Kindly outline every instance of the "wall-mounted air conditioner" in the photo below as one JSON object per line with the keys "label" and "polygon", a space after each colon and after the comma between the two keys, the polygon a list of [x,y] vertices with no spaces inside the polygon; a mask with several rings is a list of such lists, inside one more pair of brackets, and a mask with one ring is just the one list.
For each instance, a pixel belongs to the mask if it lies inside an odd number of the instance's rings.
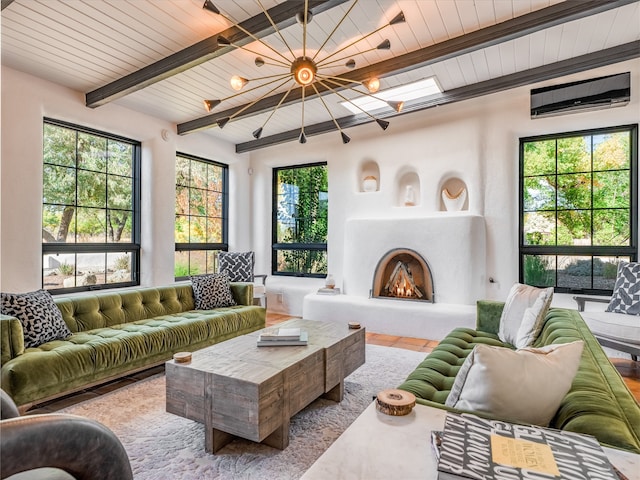
{"label": "wall-mounted air conditioner", "polygon": [[630,100],[630,72],[612,75],[593,79],[546,87],[531,90],[531,118],[537,118],[615,107],[627,105]]}

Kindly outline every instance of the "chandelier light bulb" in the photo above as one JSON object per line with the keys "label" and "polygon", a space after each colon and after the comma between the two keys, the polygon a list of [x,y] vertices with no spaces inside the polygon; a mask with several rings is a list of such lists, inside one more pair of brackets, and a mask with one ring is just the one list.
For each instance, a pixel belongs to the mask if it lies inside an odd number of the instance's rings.
{"label": "chandelier light bulb", "polygon": [[380,82],[378,78],[377,77],[373,77],[365,82],[365,86],[370,93],[375,93],[379,90],[380,86]]}
{"label": "chandelier light bulb", "polygon": [[230,84],[233,90],[238,91],[242,89],[248,82],[249,81],[245,78],[241,77],[237,75],[233,75],[230,80]]}
{"label": "chandelier light bulb", "polygon": [[296,77],[298,82],[303,85],[307,85],[311,83],[314,79],[314,75],[310,68],[306,68],[308,67],[304,67],[300,69],[299,69]]}
{"label": "chandelier light bulb", "polygon": [[316,63],[307,57],[299,57],[291,63],[291,72],[293,75],[295,80],[299,85],[306,86],[314,82],[317,71]]}

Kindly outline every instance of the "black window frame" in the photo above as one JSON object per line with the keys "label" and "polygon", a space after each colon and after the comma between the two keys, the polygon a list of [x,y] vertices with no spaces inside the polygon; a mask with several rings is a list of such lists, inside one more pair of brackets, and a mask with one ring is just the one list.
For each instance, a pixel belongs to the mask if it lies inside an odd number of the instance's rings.
{"label": "black window frame", "polygon": [[[42,242],[41,270],[44,274],[44,265],[43,260],[45,255],[65,254],[112,253],[121,253],[125,252],[131,254],[130,265],[131,280],[126,282],[109,283],[62,288],[46,289],[53,295],[136,286],[140,285],[141,263],[140,259],[141,243],[141,157],[142,145],[140,141],[72,123],[47,117],[43,117],[43,133],[46,124],[74,130],[77,138],[78,133],[82,133],[102,137],[107,139],[130,144],[132,148],[132,229],[131,233],[132,243],[68,243]],[[45,288],[45,279],[43,274],[42,281],[42,288]],[[43,152],[43,167],[44,165],[44,150]],[[78,170],[77,162],[74,168]],[[77,198],[77,187],[75,194]],[[46,205],[43,200],[42,205]]]}
{"label": "black window frame", "polygon": [[[181,157],[193,161],[202,162],[222,168],[223,173],[222,177],[223,181],[222,192],[222,243],[217,243],[175,242],[175,222],[174,225],[174,232],[175,252],[212,251],[228,251],[228,247],[229,216],[228,212],[229,196],[229,165],[220,162],[181,152],[176,152],[175,157]],[[191,275],[190,271],[190,275],[178,277],[174,276],[176,281],[188,280]],[[217,255],[214,261],[216,266],[213,271],[217,271]],[[174,207],[174,221],[177,214]],[[189,272],[191,262],[189,260]],[[175,263],[174,265],[174,274],[175,272]],[[177,189],[177,182],[175,186]]]}
{"label": "black window frame", "polygon": [[[277,270],[278,261],[277,260],[278,252],[282,250],[305,251],[321,251],[328,252],[327,242],[321,243],[278,243],[277,233],[278,229],[277,207],[278,203],[278,172],[285,170],[300,169],[312,167],[323,166],[328,168],[328,163],[324,161],[322,162],[317,162],[273,168],[272,181],[272,245],[271,274],[275,276],[285,276],[315,278],[325,278],[327,273],[288,272],[282,272]],[[328,221],[328,210],[327,212],[327,223]]]}
{"label": "black window frame", "polygon": [[[539,255],[589,257],[593,259],[600,256],[611,257],[628,257],[630,261],[635,262],[638,258],[638,123],[618,126],[597,128],[520,138],[519,143],[519,281],[524,284],[525,278],[525,257]],[[630,234],[629,245],[623,246],[597,245],[525,245],[524,220],[525,216],[524,205],[524,147],[525,143],[552,140],[582,136],[596,136],[620,132],[630,132],[630,164],[629,168],[630,182],[630,191],[629,220]],[[558,293],[565,293],[595,295],[611,295],[613,289],[558,287],[558,269],[556,264],[554,283],[554,291]],[[592,260],[591,265],[591,287],[593,287],[594,273]],[[592,203],[590,207],[582,210],[596,211]],[[555,211],[556,219],[559,209],[556,199]],[[558,176],[557,165],[557,145],[556,147],[556,168],[555,175]],[[594,172],[592,163],[591,172]]]}

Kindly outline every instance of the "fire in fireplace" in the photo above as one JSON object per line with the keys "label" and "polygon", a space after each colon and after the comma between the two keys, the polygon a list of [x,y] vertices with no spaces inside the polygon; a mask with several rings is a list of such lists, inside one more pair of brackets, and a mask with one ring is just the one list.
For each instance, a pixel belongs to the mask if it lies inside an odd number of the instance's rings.
{"label": "fire in fireplace", "polygon": [[429,265],[421,255],[413,250],[404,248],[398,248],[387,252],[378,263],[374,275],[372,293],[372,297],[391,299],[398,299],[434,302],[433,281]]}

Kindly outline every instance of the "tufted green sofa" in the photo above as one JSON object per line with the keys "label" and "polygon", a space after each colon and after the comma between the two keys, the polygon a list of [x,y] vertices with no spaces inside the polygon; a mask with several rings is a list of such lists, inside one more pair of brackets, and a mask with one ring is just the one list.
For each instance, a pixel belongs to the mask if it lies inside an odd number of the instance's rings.
{"label": "tufted green sofa", "polygon": [[123,291],[54,299],[73,335],[67,339],[51,341],[36,348],[25,349],[21,322],[17,319],[6,315],[0,315],[0,328],[1,386],[24,411],[32,405],[165,362],[178,351],[193,351],[265,327],[265,308],[253,305],[253,286],[249,283],[231,283],[231,290],[238,306],[208,310],[194,310],[193,290],[189,282],[166,287],[129,289]]}
{"label": "tufted green sofa", "polygon": [[[640,407],[615,368],[610,362],[578,312],[574,310],[553,308],[548,311],[542,332],[533,347],[584,340],[584,348],[578,372],[569,390],[549,427],[593,435],[605,445],[640,453]],[[413,393],[416,397],[417,403],[452,410],[444,405],[461,365],[476,344],[513,347],[500,341],[497,334],[504,302],[480,301],[477,305],[477,329],[455,328],[407,378],[398,388]]]}

